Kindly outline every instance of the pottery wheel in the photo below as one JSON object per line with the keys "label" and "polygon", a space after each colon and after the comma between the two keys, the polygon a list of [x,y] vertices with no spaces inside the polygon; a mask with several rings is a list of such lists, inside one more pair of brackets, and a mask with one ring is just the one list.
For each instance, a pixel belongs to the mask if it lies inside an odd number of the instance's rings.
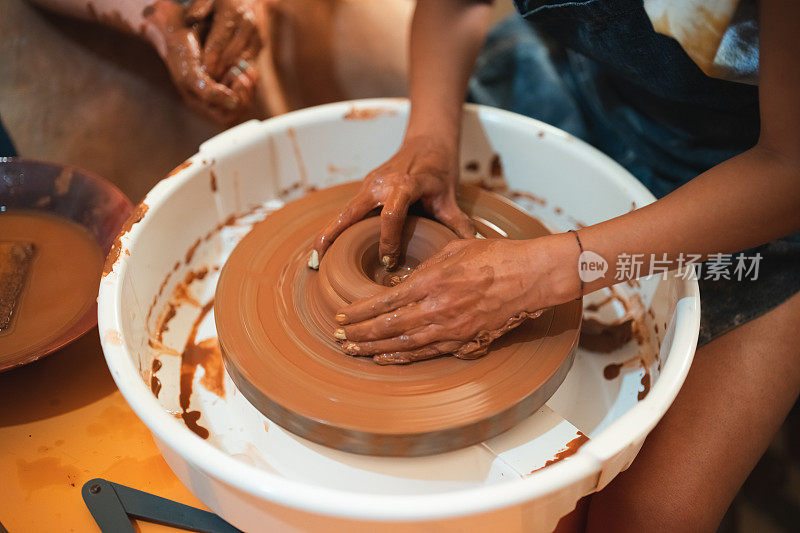
{"label": "pottery wheel", "polygon": [[[378,262],[379,218],[367,218],[343,232],[326,253],[317,272],[305,266],[314,235],[356,194],[360,183],[354,182],[310,193],[280,209],[255,226],[234,250],[222,271],[216,293],[215,308],[216,325],[226,368],[242,394],[268,418],[295,434],[321,444],[351,452],[374,455],[411,456],[439,453],[481,442],[512,427],[543,405],[561,384],[571,366],[577,344],[582,307],[578,300],[549,309],[536,319],[529,320],[491,345],[488,355],[472,361],[446,356],[407,365],[377,365],[372,359],[346,356],[333,338],[335,310],[346,302],[372,294],[391,281]],[[537,221],[500,196],[471,186],[459,189],[459,206],[474,219],[481,235],[522,239],[544,235],[549,232]],[[457,237],[449,229],[431,220],[410,216],[405,235],[405,262],[391,275],[401,275]]]}

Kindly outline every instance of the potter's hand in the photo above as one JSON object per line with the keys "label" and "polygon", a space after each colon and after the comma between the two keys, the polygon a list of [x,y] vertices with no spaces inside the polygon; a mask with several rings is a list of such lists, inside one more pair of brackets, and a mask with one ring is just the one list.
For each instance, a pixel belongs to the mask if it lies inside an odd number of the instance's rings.
{"label": "potter's hand", "polygon": [[231,88],[211,77],[202,63],[202,51],[198,35],[198,30],[188,24],[185,18],[183,9],[180,5],[168,0],[157,0],[147,17],[153,29],[149,37],[164,61],[176,87],[184,99],[190,106],[224,124],[232,123],[245,109],[244,100]]}
{"label": "potter's hand", "polygon": [[202,55],[204,68],[212,78],[232,88],[246,107],[253,100],[257,71],[251,64],[255,59],[262,45],[256,24],[257,3],[265,0],[195,0],[186,11],[186,20],[190,25],[209,19],[210,29],[204,44]]}
{"label": "potter's hand", "polygon": [[350,201],[334,220],[325,227],[316,238],[308,265],[316,269],[322,256],[335,239],[347,228],[363,218],[374,208],[381,207],[381,233],[379,247],[381,262],[388,270],[396,266],[400,252],[402,233],[408,207],[419,199],[427,211],[463,238],[475,237],[475,229],[470,219],[458,207],[455,200],[455,188],[458,175],[457,155],[439,144],[431,137],[419,137],[404,140],[402,147],[393,157],[367,175],[358,194]]}
{"label": "potter's hand", "polygon": [[343,340],[343,350],[350,355],[363,356],[372,355],[378,364],[408,363],[450,353],[458,357],[468,359],[482,356],[491,342],[528,318],[538,316],[542,309],[565,302],[580,295],[580,283],[577,273],[579,249],[572,235],[560,234],[527,241],[500,239],[457,240],[450,243],[439,253],[423,263],[401,285],[383,290],[375,296],[354,302],[339,311],[335,319],[343,326],[334,333],[336,337]]}

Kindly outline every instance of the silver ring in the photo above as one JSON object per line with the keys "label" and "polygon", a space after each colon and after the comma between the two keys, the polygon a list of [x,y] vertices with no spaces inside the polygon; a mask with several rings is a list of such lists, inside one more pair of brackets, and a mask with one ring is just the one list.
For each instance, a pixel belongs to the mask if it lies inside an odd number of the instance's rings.
{"label": "silver ring", "polygon": [[249,69],[250,65],[246,60],[242,59],[235,65],[230,68],[229,71],[234,77],[238,77],[244,74]]}

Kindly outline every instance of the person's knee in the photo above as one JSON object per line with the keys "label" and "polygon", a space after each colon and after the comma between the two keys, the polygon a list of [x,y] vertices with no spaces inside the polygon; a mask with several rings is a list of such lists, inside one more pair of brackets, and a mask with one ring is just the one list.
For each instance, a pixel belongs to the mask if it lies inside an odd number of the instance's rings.
{"label": "person's knee", "polygon": [[634,464],[593,497],[589,515],[588,531],[669,530],[714,531],[737,491],[768,445],[800,393],[800,330],[796,324],[800,311],[800,295],[796,295],[768,313],[731,331],[699,349],[686,381],[672,406],[647,439]]}

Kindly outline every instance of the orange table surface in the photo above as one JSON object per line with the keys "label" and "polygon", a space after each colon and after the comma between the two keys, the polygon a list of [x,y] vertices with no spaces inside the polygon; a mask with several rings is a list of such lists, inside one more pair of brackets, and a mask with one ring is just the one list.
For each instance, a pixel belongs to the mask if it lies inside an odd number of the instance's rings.
{"label": "orange table surface", "polygon": [[[98,528],[82,499],[81,488],[86,481],[99,477],[202,509],[208,510],[174,475],[158,451],[147,428],[134,414],[112,380],[102,353],[96,327],[71,345],[34,363],[0,374],[0,523],[12,533],[29,532],[99,532]],[[558,532],[579,531],[584,516],[582,512],[569,514],[559,523]],[[139,521],[133,526],[140,532],[175,532],[180,530]],[[519,530],[519,524],[513,520],[509,524],[493,522],[493,531]],[[588,499],[578,503],[584,511]]]}
{"label": "orange table surface", "polygon": [[[28,532],[100,531],[80,496],[82,485],[92,478],[102,478],[196,507],[207,509],[174,475],[159,453],[146,426],[137,418],[117,389],[105,364],[96,327],[71,345],[34,363],[0,374],[0,521],[11,533]],[[178,531],[168,527],[141,522],[136,525],[139,531]]]}

